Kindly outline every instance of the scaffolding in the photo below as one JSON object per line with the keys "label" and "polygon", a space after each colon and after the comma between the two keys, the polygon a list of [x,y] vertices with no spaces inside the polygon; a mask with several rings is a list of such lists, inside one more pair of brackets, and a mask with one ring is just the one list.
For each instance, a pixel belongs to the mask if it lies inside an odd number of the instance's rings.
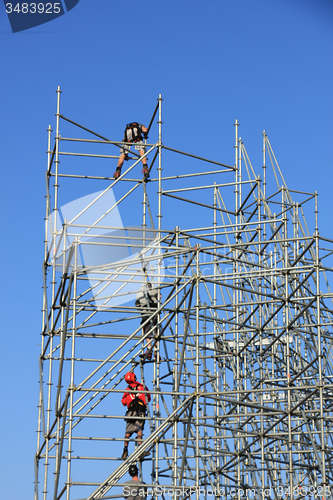
{"label": "scaffolding", "polygon": [[[129,464],[136,462],[153,498],[232,498],[329,497],[333,476],[333,425],[332,293],[330,287],[333,242],[318,233],[318,195],[288,189],[266,133],[263,131],[262,176],[256,174],[235,122],[235,160],[232,166],[171,148],[162,143],[162,98],[160,94],[148,128],[157,141],[146,144],[151,179],[137,178],[141,160],[135,149],[131,152],[127,168],[117,180],[104,173],[114,168],[122,142],[112,141],[60,114],[60,91],[58,87],[55,137],[49,125],[46,182],[45,246],[38,425],[35,467],[35,500],[121,498]],[[147,386],[151,396],[142,445],[133,435],[129,444],[129,458],[121,460],[125,427],[121,397],[126,387],[124,375],[130,370]],[[145,318],[135,302],[138,291],[147,289],[148,281],[158,292],[158,303]],[[182,165],[174,176],[168,165]],[[142,461],[138,460],[144,451],[151,453]],[[66,133],[68,137],[60,136],[60,122]],[[147,346],[154,347],[151,361]]]}

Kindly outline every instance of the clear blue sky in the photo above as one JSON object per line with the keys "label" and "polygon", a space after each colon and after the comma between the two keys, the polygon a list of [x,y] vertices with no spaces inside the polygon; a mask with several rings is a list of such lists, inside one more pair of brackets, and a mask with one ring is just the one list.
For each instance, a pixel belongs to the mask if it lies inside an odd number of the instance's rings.
{"label": "clear blue sky", "polygon": [[[114,0],[80,0],[79,4],[70,12],[56,20],[28,31],[12,34],[2,2],[0,8],[1,184],[1,277],[1,340],[2,410],[0,416],[2,454],[0,497],[7,500],[25,500],[33,496],[33,457],[36,447],[39,337],[41,325],[43,240],[45,204],[46,130],[49,124],[55,125],[55,91],[58,85],[63,89],[61,113],[107,137],[120,141],[125,123],[134,119],[145,123],[149,120],[159,93],[163,96],[164,142],[170,146],[227,163],[233,163],[234,122],[237,117],[241,125],[240,132],[253,163],[261,167],[262,129],[266,130],[289,187],[305,191],[319,191],[320,232],[332,238],[331,224],[333,205],[332,187],[333,77],[333,3],[329,0],[146,0],[142,2]],[[221,141],[218,148],[212,145],[212,140]]]}

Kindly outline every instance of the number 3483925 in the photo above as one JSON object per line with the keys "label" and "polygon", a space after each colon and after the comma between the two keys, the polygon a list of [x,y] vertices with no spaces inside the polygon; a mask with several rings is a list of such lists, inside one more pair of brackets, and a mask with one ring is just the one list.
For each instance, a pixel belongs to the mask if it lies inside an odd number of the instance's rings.
{"label": "number 3483925", "polygon": [[10,3],[6,3],[6,11],[8,14],[15,13],[32,13],[30,14],[39,13],[45,13],[56,14],[61,12],[61,2],[55,3],[45,3],[47,4],[39,3],[18,3],[14,4]]}

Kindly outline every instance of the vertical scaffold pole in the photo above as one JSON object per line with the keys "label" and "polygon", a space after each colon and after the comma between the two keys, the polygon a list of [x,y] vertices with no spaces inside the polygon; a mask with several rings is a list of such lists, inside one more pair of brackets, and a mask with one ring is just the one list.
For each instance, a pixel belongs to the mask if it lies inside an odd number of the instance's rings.
{"label": "vertical scaffold pole", "polygon": [[[199,351],[200,347],[199,340],[199,332],[200,296],[199,292],[200,278],[200,269],[199,265],[200,253],[199,245],[197,246],[196,257],[196,311],[195,348],[196,356],[195,360],[196,388],[196,416],[195,447],[196,451],[195,455],[196,469],[196,499],[199,500],[200,498],[200,489],[199,477],[200,479],[199,460],[200,451],[199,444],[199,430],[200,426],[199,419],[199,403],[200,391],[199,368]],[[205,342],[205,338],[203,341]]]}
{"label": "vertical scaffold pole", "polygon": [[[260,394],[259,398],[262,408],[264,407],[264,389],[263,344],[263,317],[264,311],[262,302],[263,298],[260,292],[258,300],[259,298],[259,322],[258,326],[259,330],[259,345],[260,367],[259,375],[260,385]],[[264,413],[263,408],[260,413],[260,419],[261,437],[260,441],[261,453],[261,471],[262,499],[265,500],[265,449],[264,426]],[[261,180],[259,176],[257,178],[257,189],[258,193],[257,198],[258,228],[258,264],[260,268],[262,264],[261,251],[262,247],[261,245],[262,239],[261,208]],[[259,291],[262,292],[263,280],[261,276],[258,279],[258,285]]]}
{"label": "vertical scaffold pole", "polygon": [[[175,300],[175,310],[177,311],[175,315],[175,336],[174,334],[175,342],[174,355],[173,378],[173,387],[175,391],[178,378],[178,370],[179,360],[178,353],[179,319],[178,304],[179,302],[178,293],[177,294]],[[178,441],[177,422],[175,422],[173,426],[173,486],[176,487],[177,485],[178,474],[177,463],[178,445]],[[177,255],[175,261],[175,266],[176,284],[175,291],[178,292],[179,286],[178,282],[179,270],[179,255]],[[179,228],[178,226],[175,227],[176,245],[177,251],[179,247]],[[178,401],[178,396],[176,393],[173,397],[173,411],[175,411],[177,407]],[[180,482],[183,478],[179,478]]]}
{"label": "vertical scaffold pole", "polygon": [[69,408],[68,431],[68,439],[67,462],[67,470],[66,493],[66,499],[69,500],[70,496],[71,476],[70,478],[71,470],[72,446],[73,415],[73,407],[75,387],[74,380],[75,356],[75,347],[76,325],[77,303],[77,285],[78,263],[78,257],[79,243],[77,235],[74,242],[75,247],[74,252],[73,282],[73,312],[72,316],[71,357],[70,385],[68,389],[69,393]]}
{"label": "vertical scaffold pole", "polygon": [[[158,100],[159,107],[158,130],[158,153],[159,157],[158,172],[158,243],[158,254],[161,254],[160,241],[161,243],[161,224],[162,212],[161,214],[162,206],[162,166],[162,97],[160,93]],[[156,442],[155,451],[155,483],[158,484],[158,474],[159,468],[158,464],[159,458],[159,448]],[[155,390],[159,391],[159,363],[154,363],[154,370]],[[155,403],[155,416],[160,417],[160,408],[159,404],[160,400],[159,395],[155,393],[154,397]],[[158,261],[158,286],[160,286],[161,280],[161,258]],[[159,360],[159,340],[156,344],[157,359]],[[159,425],[159,420],[156,418],[156,429]],[[157,303],[160,307],[160,298]],[[159,326],[158,333],[160,328]]]}
{"label": "vertical scaffold pole", "polygon": [[263,199],[266,199],[266,168],[267,170],[266,163],[266,134],[264,129],[263,132],[263,173]]}
{"label": "vertical scaffold pole", "polygon": [[[285,303],[283,310],[284,310],[284,324],[287,325],[285,334],[286,344],[286,375],[288,392],[287,396],[288,406],[288,446],[289,468],[289,474],[290,496],[291,500],[294,500],[293,483],[293,459],[292,425],[291,406],[292,408],[291,392],[291,386],[290,382],[291,378],[290,354],[289,341],[289,329],[288,325],[289,321],[289,309],[287,304]],[[284,224],[283,229],[283,237],[284,241],[283,246],[283,268],[288,269],[288,244],[287,240],[288,236],[287,200],[286,187],[283,185],[281,189],[282,193],[282,219]],[[285,271],[284,286],[284,290],[285,300],[288,296],[288,273]]]}
{"label": "vertical scaffold pole", "polygon": [[234,124],[235,128],[235,147],[234,145],[235,151],[235,203],[236,223],[236,230],[237,232],[238,214],[238,204],[239,183],[238,162],[238,158],[239,154],[238,153],[239,145],[238,134],[238,130],[239,124],[237,119],[236,119]]}
{"label": "vertical scaffold pole", "polygon": [[[237,118],[234,123],[235,129],[235,206],[235,239],[234,260],[233,266],[234,270],[233,285],[233,304],[235,321],[238,325],[238,314],[239,310],[238,306],[239,302],[239,292],[237,288],[238,282],[238,256],[239,254],[237,244],[239,237],[239,221],[240,215],[237,213],[240,206],[239,201],[239,147],[239,141],[238,130],[239,124]],[[237,478],[237,496],[239,499],[240,487],[240,464],[238,460],[238,463],[235,462],[235,475]],[[233,334],[234,350],[236,354],[239,348],[239,331],[234,330]],[[235,358],[236,369],[235,382],[237,386],[239,383],[239,357]],[[238,452],[240,447],[239,437],[239,433],[236,433],[235,446],[236,452]],[[240,408],[237,404],[236,411],[239,415]]]}
{"label": "vertical scaffold pole", "polygon": [[[162,208],[161,204],[162,204],[161,198],[162,200],[162,99],[163,101],[161,94],[159,94],[158,103],[159,101],[159,109],[158,132],[158,153],[159,151],[158,181],[158,230],[161,231],[161,222],[162,214],[161,212]],[[161,235],[159,231],[159,240],[161,239]]]}
{"label": "vertical scaffold pole", "polygon": [[[44,250],[43,275],[43,295],[42,318],[42,332],[44,332],[47,327],[48,330],[48,312],[47,289],[47,265],[48,243],[48,226],[50,211],[49,177],[48,172],[50,167],[51,155],[51,137],[52,129],[50,124],[47,130],[48,134],[47,166],[47,170],[45,176],[47,196],[46,197],[45,231]],[[37,451],[35,463],[35,500],[38,500],[38,477],[39,459],[40,461],[39,453],[41,441],[41,433],[45,439],[45,420],[43,394],[43,372],[42,365],[43,361],[42,358],[44,350],[45,341],[45,337],[42,333],[41,344],[41,354],[39,360],[40,371],[39,388],[38,420],[37,437]]]}
{"label": "vertical scaffold pole", "polygon": [[316,297],[317,319],[316,317],[317,324],[318,346],[318,377],[319,381],[318,385],[319,389],[320,419],[320,432],[321,450],[322,472],[322,483],[324,487],[324,499],[326,500],[326,492],[327,480],[326,476],[325,443],[324,420],[323,399],[323,374],[322,376],[323,368],[322,335],[321,330],[321,306],[320,301],[321,297],[320,284],[320,270],[319,247],[318,211],[318,193],[315,191],[315,233],[316,255],[315,268],[316,266]]}
{"label": "vertical scaffold pole", "polygon": [[[266,169],[267,171],[266,164],[266,134],[264,129],[262,136],[263,134],[263,187],[262,197],[263,201],[263,215],[264,221],[267,219],[266,214],[266,203],[265,205],[266,199]],[[263,240],[267,239],[266,238],[266,225],[264,222],[263,229]]]}
{"label": "vertical scaffold pole", "polygon": [[[59,130],[60,116],[60,97],[61,91],[59,86],[56,92],[57,94],[56,132],[55,159],[55,173],[54,196],[54,203],[53,214],[49,217],[53,217],[53,229],[52,234],[53,238],[52,245],[50,249],[53,268],[52,273],[52,282],[51,303],[54,305],[56,290],[56,252],[57,230],[57,215],[58,209],[57,205],[58,199],[58,175],[59,153],[59,146],[60,134]],[[48,391],[46,427],[45,467],[44,486],[44,499],[46,500],[47,496],[48,468],[49,462],[49,437],[50,421],[52,409],[51,400],[52,378],[52,371],[53,367],[52,363],[53,341],[53,333],[54,317],[55,311],[52,306],[50,318],[51,330],[48,328],[48,333],[50,336],[49,350],[50,354],[49,361],[48,386]]]}

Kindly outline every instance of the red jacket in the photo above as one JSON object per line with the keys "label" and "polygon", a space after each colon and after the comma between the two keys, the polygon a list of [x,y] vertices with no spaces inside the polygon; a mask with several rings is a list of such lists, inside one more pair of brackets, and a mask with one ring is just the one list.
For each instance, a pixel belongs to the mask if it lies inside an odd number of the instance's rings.
{"label": "red jacket", "polygon": [[123,406],[127,406],[128,407],[133,400],[137,397],[146,405],[151,399],[150,394],[143,394],[139,392],[137,393],[129,392],[134,389],[138,391],[144,390],[148,392],[148,388],[143,386],[142,384],[136,381],[130,384],[123,395],[121,402],[122,402]]}

